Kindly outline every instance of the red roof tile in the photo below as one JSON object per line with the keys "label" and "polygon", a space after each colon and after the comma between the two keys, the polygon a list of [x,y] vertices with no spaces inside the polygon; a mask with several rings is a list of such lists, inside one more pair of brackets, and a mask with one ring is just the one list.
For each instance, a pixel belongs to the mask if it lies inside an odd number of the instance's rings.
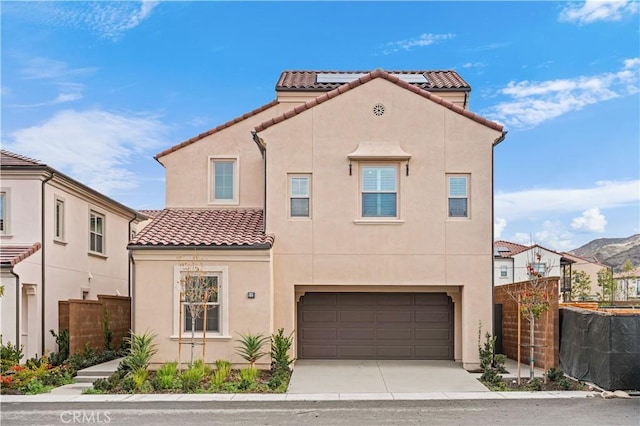
{"label": "red roof tile", "polygon": [[178,150],[211,135],[253,116],[270,108],[278,104],[277,99],[271,102],[249,112],[244,114],[216,127],[180,143],[157,154],[154,158],[157,160],[162,157]]}
{"label": "red roof tile", "polygon": [[4,245],[0,246],[0,265],[5,266],[14,266],[23,260],[35,253],[41,248],[41,244],[37,242],[31,245]]}
{"label": "red roof tile", "polygon": [[[276,85],[276,91],[329,91],[337,88],[347,83],[335,82],[317,82],[317,78],[318,74],[368,74],[372,71],[284,71],[281,75]],[[447,70],[416,70],[412,71],[385,71],[391,75],[398,74],[404,74],[423,75],[428,81],[424,83],[408,83],[425,90],[436,91],[453,91],[457,90],[470,91],[471,89],[468,83],[461,78],[455,71]]]}
{"label": "red roof tile", "polygon": [[387,72],[378,70],[369,73],[351,82],[342,84],[341,86],[296,107],[293,110],[272,118],[262,123],[255,128],[256,133],[262,131],[274,125],[311,108],[317,105],[327,101],[345,92],[368,82],[376,78],[383,78],[432,101],[488,127],[498,131],[503,131],[503,126],[499,124],[486,119],[432,93],[402,80],[398,77]]}
{"label": "red roof tile", "polygon": [[138,212],[148,217],[149,218],[154,218],[159,215],[162,211],[163,210],[155,210],[139,209]]}
{"label": "red roof tile", "polygon": [[270,248],[274,240],[274,236],[265,234],[263,230],[263,210],[218,209],[164,209],[129,243],[130,247],[148,248],[157,247],[225,247]]}
{"label": "red roof tile", "polygon": [[510,251],[497,251],[498,257],[508,258],[516,254],[520,253],[529,249],[531,247],[527,246],[502,240],[494,241],[494,248],[505,247]]}
{"label": "red roof tile", "polygon": [[45,164],[37,160],[21,155],[2,149],[0,152],[0,165],[5,166],[44,166]]}

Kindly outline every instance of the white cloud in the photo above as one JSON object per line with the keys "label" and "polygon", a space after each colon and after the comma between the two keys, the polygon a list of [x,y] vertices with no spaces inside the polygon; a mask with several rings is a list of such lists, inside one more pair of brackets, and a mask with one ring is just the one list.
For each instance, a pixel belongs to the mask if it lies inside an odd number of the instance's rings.
{"label": "white cloud", "polygon": [[433,34],[425,33],[416,38],[397,41],[390,42],[385,45],[382,53],[386,55],[402,50],[407,51],[411,50],[416,47],[423,47],[431,45],[441,41],[450,39],[455,36],[452,34]]}
{"label": "white cloud", "polygon": [[501,102],[483,112],[485,116],[510,126],[522,128],[533,127],[545,121],[573,111],[580,110],[586,106],[619,97],[634,94],[640,92],[640,58],[632,58],[624,61],[622,68],[616,72],[590,76],[580,76],[573,79],[562,79],[538,82],[524,81],[516,82],[512,81],[508,83],[506,87],[500,90],[499,94],[509,96],[511,100]]}
{"label": "white cloud", "polygon": [[3,146],[10,151],[36,158],[81,182],[101,192],[111,195],[117,191],[136,188],[140,177],[126,168],[136,156],[150,156],[157,148],[166,144],[164,140],[168,128],[155,117],[147,115],[121,114],[98,110],[84,111],[66,110],[56,114],[52,118],[40,125],[22,129],[12,133],[8,141],[3,141]]}
{"label": "white cloud", "polygon": [[560,22],[572,22],[580,24],[588,24],[600,21],[619,21],[625,16],[629,16],[638,12],[638,5],[637,0],[612,0],[608,1],[602,0],[588,0],[583,3],[577,3],[571,2],[564,7],[561,12],[559,18]]}
{"label": "white cloud", "polygon": [[506,219],[498,217],[496,217],[494,221],[494,238],[497,239],[501,238],[503,232],[507,225],[507,223]]}
{"label": "white cloud", "polygon": [[23,18],[50,26],[63,27],[87,28],[96,33],[101,37],[111,39],[115,41],[119,39],[128,31],[138,26],[150,16],[153,10],[161,2],[144,0],[142,1],[108,1],[78,2],[74,1],[64,2],[30,2],[26,8],[24,2],[15,5],[9,4],[3,5],[4,13],[18,15]]}
{"label": "white cloud", "polygon": [[564,229],[560,222],[547,220],[543,222],[541,230],[538,230],[529,234],[521,232],[515,233],[511,238],[512,241],[524,245],[538,244],[547,248],[558,251],[564,251],[571,250],[574,246],[571,233]]}
{"label": "white cloud", "polygon": [[8,107],[23,108],[32,108],[62,104],[82,99],[85,86],[78,83],[60,83],[57,85],[61,91],[54,99],[47,101],[30,104],[9,104]]}
{"label": "white cloud", "polygon": [[464,68],[483,68],[487,66],[488,65],[484,62],[468,62],[464,64],[461,66]]}
{"label": "white cloud", "polygon": [[66,62],[42,57],[36,57],[27,60],[25,66],[20,69],[19,71],[23,78],[28,79],[45,79],[56,80],[83,76],[94,73],[97,69],[92,67],[84,68],[70,68]]}
{"label": "white cloud", "polygon": [[605,216],[601,214],[599,208],[590,208],[592,209],[585,210],[580,217],[577,217],[573,219],[571,224],[571,228],[575,230],[582,231],[600,233],[604,233],[607,222]]}
{"label": "white cloud", "polygon": [[495,209],[497,217],[502,217],[511,222],[521,219],[534,219],[560,213],[566,213],[581,212],[591,208],[595,204],[601,209],[612,208],[640,203],[640,180],[629,180],[627,181],[606,181],[596,182],[595,186],[588,188],[549,189],[532,189],[510,193],[498,192],[495,197]]}

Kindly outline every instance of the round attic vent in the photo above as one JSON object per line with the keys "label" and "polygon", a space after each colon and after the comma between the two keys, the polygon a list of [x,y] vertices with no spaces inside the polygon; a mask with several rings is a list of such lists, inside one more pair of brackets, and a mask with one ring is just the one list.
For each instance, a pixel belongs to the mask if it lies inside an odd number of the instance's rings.
{"label": "round attic vent", "polygon": [[373,111],[374,115],[378,116],[382,116],[385,112],[385,106],[381,103],[379,103],[373,106]]}

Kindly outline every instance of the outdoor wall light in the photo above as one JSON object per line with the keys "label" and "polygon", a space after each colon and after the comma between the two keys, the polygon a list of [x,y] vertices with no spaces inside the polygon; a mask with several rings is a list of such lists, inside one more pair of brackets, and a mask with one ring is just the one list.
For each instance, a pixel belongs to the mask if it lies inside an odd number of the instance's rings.
{"label": "outdoor wall light", "polygon": [[247,294],[247,298],[250,299],[254,299],[255,297],[255,292],[248,292]]}

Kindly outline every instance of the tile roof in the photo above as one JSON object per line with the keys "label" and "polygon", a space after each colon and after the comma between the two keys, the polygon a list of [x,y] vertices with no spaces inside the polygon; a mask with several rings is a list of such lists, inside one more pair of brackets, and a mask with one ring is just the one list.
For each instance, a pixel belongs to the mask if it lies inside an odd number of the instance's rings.
{"label": "tile roof", "polygon": [[400,78],[385,71],[376,70],[348,83],[345,83],[336,88],[290,110],[281,115],[272,118],[255,127],[255,131],[260,132],[274,125],[303,112],[317,105],[327,101],[345,92],[368,82],[376,78],[383,78],[432,101],[488,127],[498,131],[503,131],[503,126],[499,124],[486,119],[432,93],[400,79]]}
{"label": "tile roof", "polygon": [[[368,74],[372,71],[299,71],[284,71],[281,75],[276,85],[276,91],[329,91],[337,88],[342,85],[347,84],[342,82],[317,82],[317,78],[318,74],[352,74],[359,75]],[[400,74],[423,75],[428,81],[424,83],[410,83],[411,85],[425,90],[438,91],[444,90],[449,91],[455,90],[470,91],[471,89],[468,83],[461,78],[455,71],[447,70],[416,70],[412,71],[385,71],[391,75]]]}
{"label": "tile roof", "polygon": [[10,266],[14,266],[23,260],[35,253],[41,248],[41,244],[37,242],[31,245],[4,245],[0,246],[0,265],[4,267]]}
{"label": "tile roof", "polygon": [[274,240],[273,235],[265,234],[263,230],[263,210],[217,209],[164,209],[129,243],[129,247],[140,248],[200,247],[219,248],[231,247],[236,248],[270,248]]}
{"label": "tile roof", "polygon": [[509,251],[498,252],[497,257],[505,258],[509,258],[514,255],[520,253],[529,249],[531,247],[527,246],[502,240],[494,241],[494,248],[503,247],[507,248]]}
{"label": "tile roof", "polygon": [[233,119],[227,122],[191,138],[165,150],[157,154],[154,158],[157,160],[162,157],[178,150],[211,135],[231,126],[246,119],[256,115],[278,104],[277,100],[270,101],[271,102]]}
{"label": "tile roof", "polygon": [[153,210],[143,209],[139,209],[138,212],[148,217],[148,218],[152,218],[152,219],[158,216],[162,211],[163,210]]}
{"label": "tile roof", "polygon": [[2,149],[0,152],[0,165],[5,166],[44,166],[45,164],[37,160],[21,155]]}

